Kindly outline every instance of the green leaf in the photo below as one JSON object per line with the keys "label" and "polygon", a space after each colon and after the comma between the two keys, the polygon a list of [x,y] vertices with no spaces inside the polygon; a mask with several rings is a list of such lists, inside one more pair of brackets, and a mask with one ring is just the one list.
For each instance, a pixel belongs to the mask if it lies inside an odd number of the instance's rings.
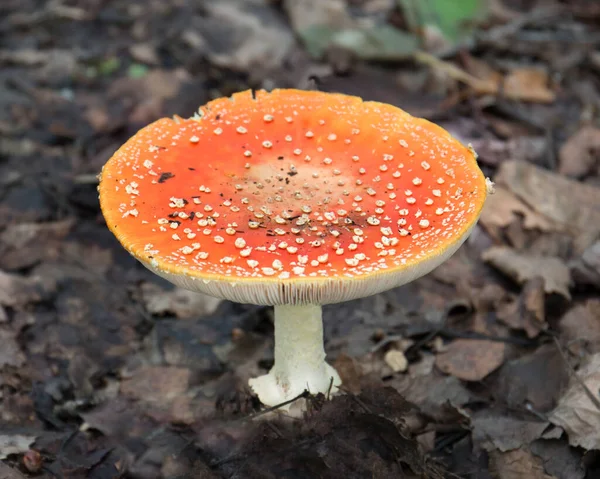
{"label": "green leaf", "polygon": [[415,36],[399,30],[389,25],[380,25],[369,28],[358,28],[336,29],[323,25],[314,25],[298,33],[311,57],[321,59],[330,46],[336,46],[352,52],[359,58],[366,60],[379,60],[396,61],[405,59],[410,57],[418,47],[418,41]]}
{"label": "green leaf", "polygon": [[407,21],[414,31],[419,30],[426,26],[436,26],[450,45],[456,45],[472,34],[478,23],[487,18],[488,10],[487,0],[397,0],[402,8]]}
{"label": "green leaf", "polygon": [[98,73],[102,76],[108,76],[115,72],[119,68],[121,63],[118,57],[109,57],[100,63],[97,68]]}
{"label": "green leaf", "polygon": [[384,60],[395,61],[404,60],[411,57],[418,47],[418,41],[416,37],[410,34],[401,31],[389,25],[380,25],[367,29],[348,29],[337,32],[332,39],[332,44],[344,48],[353,52],[360,58],[366,60]]}
{"label": "green leaf", "polygon": [[146,65],[136,63],[132,63],[128,68],[128,76],[131,78],[135,79],[144,77],[147,73],[148,73],[149,69]]}

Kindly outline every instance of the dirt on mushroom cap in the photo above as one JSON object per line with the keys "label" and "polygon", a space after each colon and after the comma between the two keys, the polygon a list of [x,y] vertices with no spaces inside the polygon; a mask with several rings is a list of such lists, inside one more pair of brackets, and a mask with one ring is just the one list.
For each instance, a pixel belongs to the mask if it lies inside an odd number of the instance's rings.
{"label": "dirt on mushroom cap", "polygon": [[[200,109],[200,116],[189,119],[162,119],[144,128],[119,149],[103,169],[100,190],[101,206],[109,227],[127,249],[144,264],[173,281],[174,275],[183,275],[188,283],[198,278],[206,284],[225,280],[237,283],[277,283],[285,295],[286,285],[301,283],[312,285],[334,281],[340,287],[382,275],[390,279],[379,291],[400,284],[426,273],[420,266],[458,247],[478,218],[486,196],[486,184],[472,151],[450,136],[444,129],[392,106],[343,95],[293,90],[276,90],[270,93],[249,91],[213,101]],[[365,295],[338,291],[339,301]],[[265,304],[281,302],[275,297],[262,300]]]}

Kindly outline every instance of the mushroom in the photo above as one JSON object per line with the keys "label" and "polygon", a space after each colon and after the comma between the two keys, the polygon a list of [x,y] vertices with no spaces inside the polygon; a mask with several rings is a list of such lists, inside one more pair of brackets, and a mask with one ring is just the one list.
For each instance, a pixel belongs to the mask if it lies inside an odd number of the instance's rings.
{"label": "mushroom", "polygon": [[109,228],[133,256],[155,273],[179,287],[242,303],[274,306],[275,347],[273,367],[267,375],[251,379],[249,384],[264,405],[273,406],[289,400],[307,390],[311,393],[334,393],[342,382],[335,369],[326,363],[323,342],[322,305],[362,298],[405,284],[426,274],[450,257],[468,237],[480,214],[489,189],[472,149],[464,146],[439,126],[412,116],[396,107],[340,94],[282,89],[271,91],[246,91],[209,102],[192,118],[161,119],[144,128],[127,141],[103,167],[99,189],[101,208]]}

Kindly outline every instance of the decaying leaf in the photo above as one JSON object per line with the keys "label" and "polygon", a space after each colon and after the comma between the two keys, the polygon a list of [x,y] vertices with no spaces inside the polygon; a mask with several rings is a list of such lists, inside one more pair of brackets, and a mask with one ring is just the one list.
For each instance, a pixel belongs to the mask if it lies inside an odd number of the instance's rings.
{"label": "decaying leaf", "polygon": [[38,302],[42,300],[55,290],[56,284],[51,280],[47,280],[37,276],[30,276],[26,277],[19,275],[6,273],[0,270],[0,305],[18,308],[22,307],[31,302]]}
{"label": "decaying leaf", "polygon": [[585,303],[575,306],[562,317],[559,324],[559,329],[563,336],[563,339],[572,344],[583,344],[589,352],[594,353],[600,352],[600,300],[596,299],[589,299]]}
{"label": "decaying leaf", "polygon": [[510,160],[502,163],[494,180],[500,185],[504,185],[513,193],[530,207],[550,220],[563,226],[563,229],[573,236],[577,250],[581,253],[600,236],[600,210],[597,204],[600,197],[600,189],[590,185],[571,180],[530,164],[523,162]]}
{"label": "decaying leaf", "polygon": [[207,11],[207,15],[200,23],[199,28],[202,38],[203,45],[208,51],[208,55],[215,64],[237,70],[250,71],[257,67],[268,69],[280,66],[294,45],[294,37],[283,21],[274,11],[262,2],[250,2],[246,0],[222,0],[218,2],[207,2],[204,7]]}
{"label": "decaying leaf", "polygon": [[122,382],[121,387],[121,392],[127,397],[135,398],[144,402],[163,404],[167,405],[176,398],[182,395],[188,390],[191,373],[189,369],[177,367],[145,367],[134,372],[131,378]]}
{"label": "decaying leaf", "polygon": [[179,288],[175,288],[171,290],[165,290],[159,286],[153,283],[144,283],[141,288],[143,299],[147,309],[151,314],[162,315],[171,313],[180,318],[197,318],[209,315],[215,311],[221,302],[218,298]]}
{"label": "decaying leaf", "polygon": [[543,278],[538,276],[533,278],[525,283],[519,298],[510,303],[503,305],[497,312],[498,318],[514,329],[520,329],[525,331],[528,337],[532,338],[535,337],[547,326],[545,320],[545,294],[544,287],[545,283]]}
{"label": "decaying leaf", "polygon": [[519,253],[512,248],[499,246],[490,248],[483,253],[482,258],[499,270],[510,277],[518,283],[523,284],[536,277],[542,277],[544,281],[544,289],[547,294],[556,293],[570,299],[569,287],[571,283],[570,271],[568,267],[561,259],[554,257],[545,257]]}
{"label": "decaying leaf", "polygon": [[436,358],[436,366],[442,371],[464,380],[471,381],[479,381],[502,365],[504,358],[505,344],[500,342],[485,340],[475,340],[459,339],[450,343],[450,344],[444,352],[438,354]]}
{"label": "decaying leaf", "polygon": [[545,473],[542,460],[532,454],[529,450],[523,448],[506,452],[494,451],[490,452],[490,471],[499,479],[553,479],[554,476],[549,475]]}
{"label": "decaying leaf", "polygon": [[513,193],[505,187],[497,186],[493,195],[488,196],[479,221],[487,228],[498,227],[503,228],[509,226],[519,215],[523,215],[523,224],[526,229],[538,229],[545,232],[559,229],[559,225],[554,224],[547,218],[534,210],[521,200]]}
{"label": "decaying leaf", "polygon": [[529,404],[536,412],[547,413],[557,406],[561,390],[568,384],[569,376],[563,360],[554,344],[546,344],[541,346],[532,353],[508,361],[503,365],[498,374],[498,380],[494,388],[494,395],[497,401],[517,410]]}
{"label": "decaying leaf", "polygon": [[473,439],[485,449],[489,451],[498,450],[504,452],[514,450],[520,448],[534,440],[540,438],[542,434],[549,424],[547,421],[521,420],[498,413],[494,411],[482,410],[472,415],[471,420],[473,431]]}
{"label": "decaying leaf", "polygon": [[[579,381],[573,377],[570,382],[568,388],[549,418],[552,423],[563,428],[567,433],[571,445],[580,446],[586,449],[600,449],[600,410],[592,401]],[[598,391],[600,391],[600,353],[596,353],[588,358],[586,362],[577,372],[578,376],[592,394],[598,398]]]}
{"label": "decaying leaf", "polygon": [[586,125],[569,138],[559,151],[559,173],[574,178],[580,178],[588,174],[598,162],[600,158],[600,128],[588,125]]}
{"label": "decaying leaf", "polygon": [[518,68],[513,70],[504,78],[504,82],[502,86],[504,94],[509,98],[519,100],[543,103],[552,103],[555,99],[555,94],[548,86],[549,79],[546,71],[534,68]]}
{"label": "decaying leaf", "polygon": [[425,414],[439,421],[443,422],[457,415],[456,410],[472,399],[472,394],[457,377],[440,374],[434,367],[435,359],[434,355],[425,355],[419,362],[409,365],[408,374],[396,376],[390,383],[399,393],[409,401],[418,406],[419,410]]}
{"label": "decaying leaf", "polygon": [[540,439],[530,443],[530,449],[532,453],[539,457],[542,461],[546,472],[554,476],[558,479],[583,479],[586,475],[585,469],[582,462],[583,452],[572,447],[570,447],[565,439]]}

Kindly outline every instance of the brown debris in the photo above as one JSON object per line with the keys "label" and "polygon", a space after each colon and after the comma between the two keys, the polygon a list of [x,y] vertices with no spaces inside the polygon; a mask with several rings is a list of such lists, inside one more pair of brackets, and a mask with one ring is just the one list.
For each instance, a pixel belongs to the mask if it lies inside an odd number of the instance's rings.
{"label": "brown debris", "polygon": [[570,271],[566,264],[558,258],[554,257],[535,256],[519,253],[512,249],[507,247],[493,247],[484,252],[482,258],[486,261],[518,283],[522,284],[539,277],[543,278],[544,290],[547,294],[557,293],[568,299],[572,298],[569,289],[571,282]]}
{"label": "brown debris", "polygon": [[589,174],[595,167],[599,165],[600,155],[600,129],[589,125],[583,127],[567,140],[560,150],[559,157],[560,161],[559,168],[559,173],[572,178],[581,178]]}
{"label": "brown debris", "polygon": [[543,330],[547,327],[545,316],[545,282],[543,277],[539,276],[531,279],[524,284],[520,297],[516,300],[503,306],[498,312],[498,318],[514,329],[524,330],[529,338],[534,338]]}
{"label": "brown debris", "polygon": [[600,210],[596,207],[597,199],[600,195],[600,189],[568,179],[526,163],[517,161],[505,161],[500,167],[495,179],[498,184],[505,185],[518,197],[536,211],[550,220],[563,226],[576,240],[577,249],[581,252],[591,244],[600,233]]}
{"label": "brown debris", "polygon": [[568,388],[559,403],[550,416],[550,421],[554,424],[563,428],[566,432],[571,446],[580,446],[586,449],[600,449],[600,438],[597,433],[600,428],[600,410],[590,398],[588,394],[596,395],[600,388],[600,354],[596,353],[588,358],[585,363],[576,373],[583,383],[583,386],[574,376],[570,382]]}
{"label": "brown debris", "polygon": [[504,361],[505,345],[501,342],[486,340],[475,340],[459,339],[450,343],[447,348],[436,356],[436,366],[443,372],[467,381],[480,381],[502,365]]}
{"label": "brown debris", "polygon": [[499,479],[519,479],[527,477],[529,479],[553,479],[553,476],[545,473],[542,460],[533,455],[531,452],[525,449],[517,449],[506,452],[494,451],[490,454],[491,468],[491,472],[496,474]]}

